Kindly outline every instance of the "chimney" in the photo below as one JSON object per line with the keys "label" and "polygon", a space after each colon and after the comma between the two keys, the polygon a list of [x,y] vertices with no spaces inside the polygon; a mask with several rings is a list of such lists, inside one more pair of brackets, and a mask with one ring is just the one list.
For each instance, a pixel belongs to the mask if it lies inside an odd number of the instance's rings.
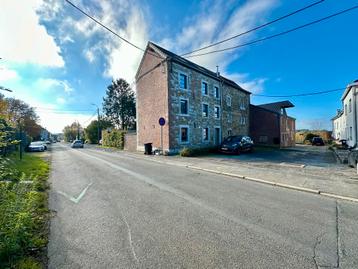
{"label": "chimney", "polygon": [[216,73],[217,77],[220,77],[219,66],[218,65],[216,66],[217,70]]}

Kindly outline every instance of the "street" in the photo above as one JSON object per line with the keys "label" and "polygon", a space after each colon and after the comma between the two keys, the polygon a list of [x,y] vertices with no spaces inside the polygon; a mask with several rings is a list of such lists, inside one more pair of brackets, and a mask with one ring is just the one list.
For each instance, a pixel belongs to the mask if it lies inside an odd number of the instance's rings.
{"label": "street", "polygon": [[49,268],[322,268],[358,268],[358,209],[357,204],[310,194],[190,169],[183,167],[166,165],[131,156],[125,153],[114,153],[97,150],[92,148],[72,149],[67,145],[57,143],[52,146],[52,165],[50,199],[50,209],[54,211],[51,223],[48,250]]}

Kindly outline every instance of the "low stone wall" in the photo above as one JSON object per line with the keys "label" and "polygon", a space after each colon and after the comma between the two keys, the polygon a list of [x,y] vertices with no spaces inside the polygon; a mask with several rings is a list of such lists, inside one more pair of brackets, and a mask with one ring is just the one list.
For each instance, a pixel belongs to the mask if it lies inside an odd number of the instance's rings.
{"label": "low stone wall", "polygon": [[137,151],[137,134],[135,133],[126,133],[124,139],[124,150],[133,152]]}

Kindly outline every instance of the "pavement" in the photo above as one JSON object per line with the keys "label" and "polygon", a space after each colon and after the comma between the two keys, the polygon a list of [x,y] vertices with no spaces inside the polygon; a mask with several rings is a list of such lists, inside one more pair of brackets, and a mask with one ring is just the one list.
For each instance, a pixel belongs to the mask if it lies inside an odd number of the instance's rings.
{"label": "pavement", "polygon": [[258,183],[189,168],[180,165],[157,162],[161,158],[145,157],[124,152],[109,152],[92,148],[72,149],[63,144],[54,144],[52,150],[52,163],[50,199],[50,207],[53,212],[48,248],[49,268],[358,268],[358,228],[358,204]]}

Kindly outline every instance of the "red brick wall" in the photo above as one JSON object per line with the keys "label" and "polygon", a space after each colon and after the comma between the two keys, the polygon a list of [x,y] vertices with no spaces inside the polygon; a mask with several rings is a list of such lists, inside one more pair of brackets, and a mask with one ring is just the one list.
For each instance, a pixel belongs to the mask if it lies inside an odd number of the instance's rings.
{"label": "red brick wall", "polygon": [[[260,108],[256,106],[250,105],[250,136],[253,140],[255,144],[279,145],[280,139],[280,115],[276,113]],[[263,141],[267,138],[267,142]]]}
{"label": "red brick wall", "polygon": [[[154,148],[160,148],[160,127],[158,121],[160,117],[164,117],[168,121],[168,89],[167,66],[166,62],[165,62],[138,80],[136,85],[137,99],[137,132],[138,150],[143,150],[143,143],[153,143]],[[146,53],[145,54],[140,67],[137,78],[160,63],[163,60],[150,54]],[[169,138],[168,123],[163,128],[163,140],[164,150],[169,149]],[[151,52],[149,53],[153,54],[156,52]]]}
{"label": "red brick wall", "polygon": [[137,150],[137,137],[136,133],[126,133],[124,139],[124,150],[133,152]]}
{"label": "red brick wall", "polygon": [[280,124],[281,132],[281,147],[290,147],[295,146],[295,119],[288,116],[282,115],[281,116],[281,126]]}

